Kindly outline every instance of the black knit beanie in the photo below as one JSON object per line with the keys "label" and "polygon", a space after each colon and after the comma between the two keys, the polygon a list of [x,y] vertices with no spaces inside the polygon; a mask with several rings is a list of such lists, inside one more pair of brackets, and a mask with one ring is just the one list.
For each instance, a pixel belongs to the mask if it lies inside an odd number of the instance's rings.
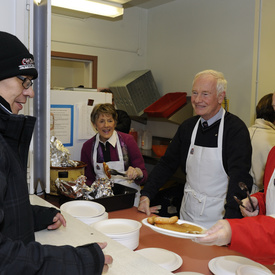
{"label": "black knit beanie", "polygon": [[19,75],[28,76],[33,76],[33,79],[36,79],[38,75],[36,68],[35,70],[35,65],[33,55],[29,53],[28,49],[25,46],[17,37],[8,33],[0,31],[0,80],[6,79],[12,77]]}

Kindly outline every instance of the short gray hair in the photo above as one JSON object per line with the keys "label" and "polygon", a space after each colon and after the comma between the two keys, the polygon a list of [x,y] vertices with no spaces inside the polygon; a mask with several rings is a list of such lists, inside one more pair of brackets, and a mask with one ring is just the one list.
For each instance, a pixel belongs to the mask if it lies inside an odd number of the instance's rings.
{"label": "short gray hair", "polygon": [[113,119],[114,119],[116,123],[117,121],[118,116],[114,106],[112,104],[108,103],[103,103],[105,104],[99,104],[95,105],[90,116],[91,121],[94,125],[95,124],[97,119],[99,118],[100,114],[104,114],[111,115]]}
{"label": "short gray hair", "polygon": [[224,74],[222,72],[214,71],[216,70],[212,70],[208,69],[210,70],[205,70],[200,72],[196,74],[194,78],[193,83],[194,85],[194,81],[199,77],[203,75],[210,75],[214,77],[217,81],[216,90],[217,90],[217,94],[219,94],[224,91],[226,92],[227,88],[227,81],[224,77]]}

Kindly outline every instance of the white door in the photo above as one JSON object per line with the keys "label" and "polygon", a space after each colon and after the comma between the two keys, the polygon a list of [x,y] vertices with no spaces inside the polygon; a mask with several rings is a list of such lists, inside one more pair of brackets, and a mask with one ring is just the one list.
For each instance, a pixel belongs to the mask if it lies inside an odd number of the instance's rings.
{"label": "white door", "polygon": [[[6,0],[0,2],[0,21],[1,31],[5,31],[10,33],[18,37],[25,45],[32,54],[33,52],[33,1],[27,0]],[[29,189],[30,193],[33,193],[33,181],[32,170],[33,156],[32,143],[30,147],[30,152],[28,166],[28,179]],[[32,114],[32,100],[28,100],[21,113],[28,114]]]}

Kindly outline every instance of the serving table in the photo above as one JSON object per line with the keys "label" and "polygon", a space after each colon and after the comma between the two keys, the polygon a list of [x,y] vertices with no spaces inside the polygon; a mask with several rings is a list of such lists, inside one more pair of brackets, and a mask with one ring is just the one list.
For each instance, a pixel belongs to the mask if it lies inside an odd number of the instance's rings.
{"label": "serving table", "polygon": [[[186,271],[198,272],[207,275],[211,275],[212,273],[208,267],[208,262],[212,259],[216,257],[230,255],[234,255],[243,256],[243,255],[226,247],[210,246],[206,246],[198,244],[189,239],[178,238],[165,235],[156,232],[144,225],[141,227],[140,234],[139,245],[137,250],[150,247],[163,248],[178,254],[183,259],[183,263],[181,267],[173,272],[174,273]],[[144,213],[138,212],[136,206],[131,208],[112,212],[109,213],[109,218],[122,218],[133,219],[138,221],[142,221],[146,216]],[[268,268],[275,274],[275,265],[267,265],[266,267]]]}
{"label": "serving table", "polygon": [[[90,226],[78,220],[65,212],[61,212],[65,218],[67,223],[66,227],[61,226],[58,230],[49,230],[45,229],[35,233],[35,239],[42,244],[57,245],[57,246],[68,245],[77,246],[95,242],[106,242],[108,243],[107,247],[103,250],[105,254],[113,256],[113,262],[107,273],[109,275],[144,275],[155,274],[166,275],[173,274],[135,252],[99,232]],[[41,198],[35,195],[30,195],[31,204],[50,207],[54,207],[53,205]]]}
{"label": "serving table", "polygon": [[[212,259],[219,256],[234,255],[242,256],[241,254],[225,247],[211,246],[204,246],[196,243],[189,239],[178,238],[165,235],[156,232],[143,224],[140,230],[139,245],[136,250],[152,247],[166,249],[177,254],[183,259],[183,265],[172,273],[164,269],[147,259],[106,236],[89,226],[76,219],[65,212],[62,212],[67,222],[67,226],[53,231],[43,230],[35,233],[35,240],[43,244],[62,245],[69,245],[76,246],[94,242],[101,242],[106,241],[108,244],[104,251],[104,253],[112,256],[114,260],[107,273],[108,275],[117,274],[122,275],[127,274],[136,275],[154,275],[171,274],[186,271],[198,272],[207,275],[212,274],[208,267],[208,262]],[[136,220],[140,222],[147,217],[144,213],[138,212],[136,206],[132,208],[109,212],[109,219],[116,218],[123,218]],[[54,206],[43,199],[35,195],[30,195],[31,203],[44,206]],[[275,265],[268,265],[267,267],[275,274]]]}

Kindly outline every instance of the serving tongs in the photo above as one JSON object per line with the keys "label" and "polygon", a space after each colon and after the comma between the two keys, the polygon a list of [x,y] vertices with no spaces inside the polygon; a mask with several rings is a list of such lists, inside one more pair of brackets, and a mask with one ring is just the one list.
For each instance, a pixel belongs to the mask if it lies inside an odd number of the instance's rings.
{"label": "serving tongs", "polygon": [[244,206],[242,201],[235,196],[234,197],[235,201],[237,202],[239,206],[243,207],[245,209],[250,212],[250,210],[246,207]]}
{"label": "serving tongs", "polygon": [[120,175],[124,177],[126,177],[128,176],[124,173],[122,173],[114,169],[109,169],[108,172],[110,175]]}
{"label": "serving tongs", "polygon": [[240,186],[241,190],[246,191],[247,195],[248,198],[252,208],[252,212],[256,211],[255,210],[255,208],[252,201],[251,196],[250,197],[249,191],[245,183],[241,182],[239,182],[239,188]]}

